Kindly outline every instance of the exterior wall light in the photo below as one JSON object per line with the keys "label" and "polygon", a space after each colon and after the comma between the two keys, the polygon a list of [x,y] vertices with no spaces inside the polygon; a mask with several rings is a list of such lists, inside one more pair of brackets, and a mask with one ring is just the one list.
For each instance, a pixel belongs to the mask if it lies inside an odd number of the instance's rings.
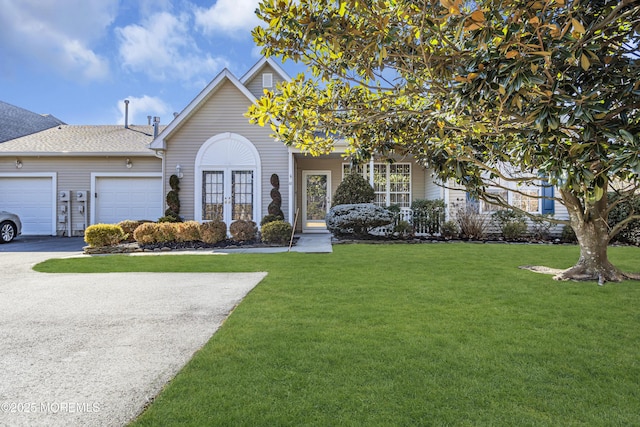
{"label": "exterior wall light", "polygon": [[23,166],[23,164],[21,160],[20,159],[16,159],[15,166],[17,169],[21,169]]}
{"label": "exterior wall light", "polygon": [[176,176],[181,179],[183,178],[183,173],[182,168],[180,164],[176,165]]}
{"label": "exterior wall light", "polygon": [[129,169],[131,169],[133,165],[130,159],[128,157],[126,160],[126,167]]}

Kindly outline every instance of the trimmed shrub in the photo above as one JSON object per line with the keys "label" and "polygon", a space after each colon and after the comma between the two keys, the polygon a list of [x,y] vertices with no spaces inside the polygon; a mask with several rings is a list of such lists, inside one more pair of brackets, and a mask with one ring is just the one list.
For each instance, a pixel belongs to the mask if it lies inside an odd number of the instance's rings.
{"label": "trimmed shrub", "polygon": [[333,197],[333,206],[336,206],[346,204],[364,204],[373,202],[375,198],[375,194],[374,190],[368,182],[364,179],[362,175],[355,172],[353,172],[346,176],[338,186]]}
{"label": "trimmed shrub", "polygon": [[359,204],[343,204],[332,207],[326,217],[327,228],[335,235],[352,235],[362,237],[368,235],[369,231],[374,228],[391,224],[393,221],[393,214],[386,209],[370,203],[363,203]]}
{"label": "trimmed shrub", "polygon": [[284,217],[279,216],[281,215],[273,215],[269,214],[269,215],[264,216],[262,220],[261,221],[260,225],[263,226],[268,223],[276,221],[283,221]]}
{"label": "trimmed shrub", "polygon": [[239,242],[254,240],[256,239],[257,232],[258,230],[255,222],[251,221],[243,220],[238,220],[233,222],[229,228],[232,240]]}
{"label": "trimmed shrub", "polygon": [[527,231],[527,224],[525,216],[520,212],[513,210],[498,210],[492,214],[492,220],[500,229],[503,236],[506,240],[516,240],[523,236]]}
{"label": "trimmed shrub", "polygon": [[393,228],[393,232],[398,234],[404,237],[404,236],[408,236],[412,234],[413,232],[413,226],[407,221],[403,220],[399,220],[394,226]]}
{"label": "trimmed shrub", "polygon": [[140,244],[151,244],[155,242],[154,239],[155,229],[157,224],[153,223],[144,223],[135,229],[133,236],[136,242]]}
{"label": "trimmed shrub", "polygon": [[129,220],[125,220],[120,222],[116,225],[120,226],[125,234],[125,238],[122,240],[126,240],[133,241],[134,239],[133,237],[134,231],[143,223],[140,221]]}
{"label": "trimmed shrub", "polygon": [[272,200],[268,207],[268,211],[269,215],[278,216],[284,219],[284,214],[281,209],[282,201],[282,197],[279,191],[280,184],[278,174],[271,174],[270,182],[273,187],[270,193]]}
{"label": "trimmed shrub", "polygon": [[120,241],[124,240],[126,235],[123,230],[119,225],[111,224],[95,224],[87,227],[85,231],[84,240],[90,247],[99,247],[117,245]]}
{"label": "trimmed shrub", "polygon": [[184,223],[175,224],[174,226],[176,230],[176,242],[188,242],[197,241],[201,240],[200,233],[200,223],[193,221],[182,222]]}
{"label": "trimmed shrub", "polygon": [[458,237],[460,232],[458,224],[456,221],[449,220],[449,221],[444,222],[441,227],[441,233],[442,237],[449,239],[452,238],[456,238]]}
{"label": "trimmed shrub", "polygon": [[161,217],[156,221],[159,223],[177,223],[182,222],[180,218],[179,217],[172,214],[172,211],[168,210],[164,213],[168,215]]}
{"label": "trimmed shrub", "polygon": [[219,220],[214,220],[200,224],[200,240],[205,243],[209,244],[213,244],[217,243],[226,239],[227,227],[223,221]]}
{"label": "trimmed shrub", "polygon": [[292,232],[292,226],[287,222],[280,220],[269,222],[263,225],[261,229],[261,233],[262,241],[266,243],[275,244],[287,244],[290,240]]}
{"label": "trimmed shrub", "polygon": [[159,223],[155,225],[155,231],[153,235],[155,242],[153,243],[163,243],[172,242],[176,241],[177,231],[175,223]]}
{"label": "trimmed shrub", "polygon": [[176,174],[170,176],[169,180],[169,184],[171,188],[166,197],[166,201],[168,208],[165,212],[165,216],[160,218],[158,221],[161,222],[181,222],[181,219],[179,215],[180,209],[180,202],[178,193],[180,189],[179,184],[180,181]]}

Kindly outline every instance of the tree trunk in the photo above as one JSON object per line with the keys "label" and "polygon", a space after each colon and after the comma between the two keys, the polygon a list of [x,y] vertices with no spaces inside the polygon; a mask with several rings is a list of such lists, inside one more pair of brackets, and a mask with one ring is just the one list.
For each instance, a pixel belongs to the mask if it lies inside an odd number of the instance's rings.
{"label": "tree trunk", "polygon": [[580,257],[576,265],[553,278],[557,280],[569,280],[598,281],[599,285],[607,281],[618,282],[626,278],[625,274],[608,261],[607,251],[610,238],[606,216],[607,198],[606,193],[600,200],[593,203],[585,202],[586,210],[577,195],[565,190],[559,190],[569,213],[572,227],[575,232],[580,248]]}

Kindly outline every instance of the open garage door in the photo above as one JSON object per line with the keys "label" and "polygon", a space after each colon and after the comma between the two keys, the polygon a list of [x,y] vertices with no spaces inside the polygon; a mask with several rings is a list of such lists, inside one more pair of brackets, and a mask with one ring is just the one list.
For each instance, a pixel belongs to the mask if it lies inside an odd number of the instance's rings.
{"label": "open garage door", "polygon": [[113,224],[125,220],[157,220],[163,213],[162,180],[160,176],[126,176],[96,176],[93,195],[95,216],[92,223],[106,223]]}
{"label": "open garage door", "polygon": [[5,210],[16,214],[20,217],[22,224],[22,235],[56,235],[55,210],[55,191],[54,174],[40,174],[32,176],[0,176],[0,210]]}

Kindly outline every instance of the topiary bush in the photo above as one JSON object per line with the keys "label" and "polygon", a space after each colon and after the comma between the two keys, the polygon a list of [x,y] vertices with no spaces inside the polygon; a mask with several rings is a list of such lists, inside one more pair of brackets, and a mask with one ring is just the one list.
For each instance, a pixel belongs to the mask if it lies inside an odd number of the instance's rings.
{"label": "topiary bush", "polygon": [[368,235],[371,229],[382,226],[390,225],[393,221],[393,214],[386,209],[370,203],[364,203],[360,204],[343,204],[332,207],[326,217],[327,229],[336,235],[353,235],[357,237],[364,237]]}
{"label": "topiary bush", "polygon": [[164,222],[166,223],[159,223],[155,224],[155,228],[153,236],[155,241],[154,243],[165,243],[172,242],[176,241],[177,233],[176,224],[170,223]]}
{"label": "topiary bush", "polygon": [[282,197],[279,191],[280,184],[278,174],[271,174],[270,182],[273,188],[270,193],[272,200],[268,207],[268,211],[269,215],[278,216],[284,219],[284,214],[281,209],[282,201]]}
{"label": "topiary bush", "polygon": [[95,224],[87,227],[84,236],[84,240],[90,247],[99,247],[116,245],[123,240],[124,240],[126,235],[123,230],[119,225],[111,224]]}
{"label": "topiary bush", "polygon": [[290,240],[292,232],[292,226],[287,222],[280,220],[269,222],[263,225],[261,229],[261,237],[263,242],[271,244],[287,244]]}
{"label": "topiary bush", "polygon": [[242,220],[238,220],[233,222],[229,228],[232,240],[239,242],[254,240],[256,239],[258,229],[256,223],[252,221]]}
{"label": "topiary bush", "polygon": [[188,242],[199,241],[201,240],[200,231],[200,223],[193,221],[186,221],[188,222],[179,223],[174,225],[176,232],[176,242]]}
{"label": "topiary bush", "polygon": [[209,244],[213,244],[217,243],[226,239],[227,233],[227,226],[223,221],[219,220],[214,220],[200,224],[200,240],[205,243]]}
{"label": "topiary bush", "polygon": [[166,201],[168,208],[165,212],[165,215],[159,219],[159,222],[180,222],[181,220],[179,215],[180,209],[180,202],[178,193],[180,189],[179,188],[179,178],[175,174],[170,176],[169,182],[171,189],[167,194]]}
{"label": "topiary bush", "polygon": [[361,204],[372,203],[375,198],[375,194],[374,190],[368,182],[361,176],[363,175],[353,172],[346,176],[338,186],[333,197],[333,206],[336,206],[346,204]]}
{"label": "topiary bush", "polygon": [[506,209],[504,210],[498,210],[492,214],[492,220],[500,229],[503,236],[506,240],[515,240],[521,238],[527,231],[527,222],[524,214],[514,210]]}

